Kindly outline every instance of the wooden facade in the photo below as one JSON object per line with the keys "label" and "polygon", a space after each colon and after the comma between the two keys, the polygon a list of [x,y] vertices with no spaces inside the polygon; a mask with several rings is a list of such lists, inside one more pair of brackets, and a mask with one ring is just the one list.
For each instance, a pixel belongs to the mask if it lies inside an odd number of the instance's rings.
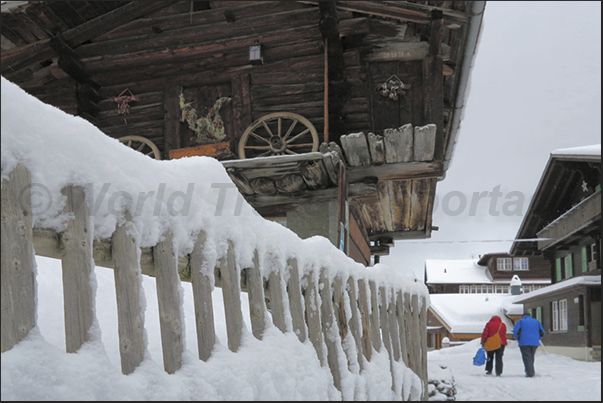
{"label": "wooden facade", "polygon": [[[346,244],[353,244],[358,262],[387,252],[395,239],[429,238],[432,230],[432,213],[437,181],[444,177],[456,141],[471,62],[475,53],[485,2],[461,1],[400,2],[354,1],[102,1],[32,1],[3,6],[1,75],[46,103],[87,119],[111,137],[137,136],[151,142],[162,159],[205,154],[222,160],[233,181],[251,205],[267,218],[280,218],[304,204],[343,197],[354,219],[354,235],[346,221]],[[183,104],[221,130],[202,137],[191,122],[183,121]],[[346,193],[340,193],[340,163],[345,167]],[[250,61],[250,46],[260,46],[261,59]],[[251,129],[255,124],[269,133],[263,140]]]}
{"label": "wooden facade", "polygon": [[521,239],[538,238],[538,242],[515,242],[510,252],[525,255],[541,255],[546,259],[553,284],[532,296],[526,295],[520,302],[538,315],[547,333],[543,341],[551,351],[584,360],[601,360],[601,155],[599,150],[581,148],[562,150],[552,153],[542,175],[533,199],[516,238]]}

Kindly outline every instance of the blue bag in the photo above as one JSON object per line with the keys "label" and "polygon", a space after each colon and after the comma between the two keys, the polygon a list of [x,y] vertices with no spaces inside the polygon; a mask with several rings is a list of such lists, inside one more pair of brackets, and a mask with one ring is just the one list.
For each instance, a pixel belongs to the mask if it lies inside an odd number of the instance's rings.
{"label": "blue bag", "polygon": [[486,351],[484,347],[480,347],[482,348],[479,348],[473,359],[473,365],[480,366],[485,364],[487,360],[487,355]]}

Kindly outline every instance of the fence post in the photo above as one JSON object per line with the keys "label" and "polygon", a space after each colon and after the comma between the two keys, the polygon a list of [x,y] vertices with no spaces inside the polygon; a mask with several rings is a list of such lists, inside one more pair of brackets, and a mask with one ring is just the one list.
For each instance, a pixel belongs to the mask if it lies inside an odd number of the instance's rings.
{"label": "fence post", "polygon": [[239,349],[241,344],[243,321],[241,308],[240,287],[240,277],[236,265],[233,243],[229,239],[227,255],[220,260],[220,270],[221,274],[226,323],[228,342],[228,346],[231,351],[235,353]]}
{"label": "fence post", "polygon": [[428,395],[428,376],[427,347],[427,307],[426,298],[423,296],[420,301],[421,302],[420,315],[420,320],[419,325],[420,325],[421,355],[421,371],[420,376],[422,380],[424,385],[424,389],[422,398],[427,399]]}
{"label": "fence post", "polygon": [[420,336],[419,325],[420,327],[419,317],[418,298],[417,294],[413,294],[411,298],[411,343],[412,359],[410,364],[410,368],[420,377],[420,356],[419,352],[420,348]]}
{"label": "fence post", "polygon": [[361,317],[362,339],[362,350],[366,359],[370,362],[372,355],[372,337],[371,333],[370,312],[366,280],[360,279],[358,281],[358,292],[359,306]]}
{"label": "fence post", "polygon": [[399,289],[396,294],[396,313],[398,328],[398,332],[400,340],[400,347],[401,357],[406,366],[408,366],[408,348],[409,350],[408,341],[409,343],[406,333],[404,318],[404,314],[403,292]]}
{"label": "fence post", "polygon": [[35,284],[32,218],[30,188],[31,182],[30,173],[25,167],[18,165],[8,174],[8,181],[2,179],[1,204],[1,320],[1,351],[5,352],[21,341],[36,324]]}
{"label": "fence post", "polygon": [[207,262],[203,252],[207,236],[204,230],[199,233],[190,257],[190,268],[195,314],[195,318],[199,359],[207,361],[210,357],[215,344],[215,330],[212,295],[212,284],[213,268],[207,267]]}
{"label": "fence post", "polygon": [[305,341],[307,336],[306,333],[306,329],[303,316],[303,308],[297,259],[293,258],[287,260],[288,268],[290,268],[289,278],[287,286],[287,290],[289,298],[289,304],[291,313],[293,330],[296,334],[301,342]]}
{"label": "fence post", "polygon": [[167,373],[172,374],[182,367],[183,341],[182,310],[180,302],[179,277],[177,264],[178,260],[173,243],[173,233],[168,230],[163,241],[159,242],[153,249],[153,253],[156,277],[156,284],[159,310],[161,335],[164,365],[164,368]]}
{"label": "fence post", "polygon": [[396,294],[394,289],[391,289],[391,298],[388,298],[388,321],[390,329],[390,337],[392,345],[393,355],[395,361],[399,362],[401,357],[400,346],[400,338],[398,325],[398,321],[396,315]]}
{"label": "fence post", "polygon": [[321,327],[321,323],[320,314],[318,308],[318,297],[316,283],[312,274],[313,273],[307,273],[304,277],[304,283],[307,285],[303,292],[305,302],[306,316],[308,327],[308,332],[310,340],[316,351],[319,360],[322,366],[326,364],[323,349],[323,337]]}
{"label": "fence post", "polygon": [[285,311],[283,291],[282,278],[280,271],[280,266],[269,273],[269,278],[270,308],[274,324],[283,334],[287,331],[285,319]]}
{"label": "fence post", "polygon": [[341,344],[346,356],[348,365],[348,369],[351,369],[352,358],[356,352],[350,351],[352,346],[344,341],[348,338],[349,329],[348,320],[346,313],[343,285],[343,280],[340,274],[337,274],[333,281],[333,307],[337,324],[338,326]]}
{"label": "fence post", "polygon": [[61,191],[68,199],[63,213],[72,213],[74,218],[69,220],[67,227],[60,235],[60,241],[63,251],[62,262],[66,349],[67,353],[74,353],[90,338],[89,331],[94,319],[91,281],[92,269],[93,230],[90,225],[90,217],[83,187],[68,186]]}
{"label": "fence post", "polygon": [[378,353],[381,349],[382,345],[382,341],[380,329],[381,325],[380,324],[379,303],[377,287],[375,281],[369,280],[370,298],[371,307],[370,318],[370,326],[371,336],[373,347]]}
{"label": "fence post", "polygon": [[347,286],[351,312],[351,316],[349,326],[350,329],[355,342],[359,371],[362,371],[364,367],[363,356],[363,349],[361,331],[361,323],[358,305],[358,296],[356,288],[356,282],[352,275],[348,279],[348,284]]}
{"label": "fence post", "polygon": [[118,330],[122,372],[127,375],[133,372],[143,361],[145,352],[144,335],[144,323],[141,305],[141,277],[139,257],[139,248],[135,238],[128,231],[136,231],[128,213],[125,224],[118,226],[112,236],[111,245],[113,262],[118,315]]}
{"label": "fence post", "polygon": [[266,309],[264,295],[263,277],[260,271],[258,251],[254,250],[253,266],[247,269],[247,281],[251,322],[252,332],[257,339],[261,340],[266,327]]}
{"label": "fence post", "polygon": [[338,361],[338,355],[336,343],[336,339],[338,331],[334,316],[332,297],[331,284],[326,269],[321,268],[319,284],[321,303],[321,324],[325,342],[327,349],[327,361],[333,377],[335,387],[342,392],[341,383],[341,373]]}
{"label": "fence post", "polygon": [[388,353],[388,356],[390,360],[390,370],[392,377],[392,390],[395,392],[397,388],[396,379],[394,375],[394,360],[392,348],[392,344],[390,334],[390,329],[388,313],[388,299],[385,286],[380,286],[379,289],[380,299],[379,310],[380,318],[381,332],[383,336],[383,343]]}

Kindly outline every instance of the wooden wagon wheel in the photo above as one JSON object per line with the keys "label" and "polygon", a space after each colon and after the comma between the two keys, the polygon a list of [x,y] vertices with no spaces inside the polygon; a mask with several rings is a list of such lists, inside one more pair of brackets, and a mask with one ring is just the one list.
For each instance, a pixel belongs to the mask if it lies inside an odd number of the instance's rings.
{"label": "wooden wagon wheel", "polygon": [[127,135],[119,138],[118,140],[122,143],[129,147],[146,155],[157,160],[161,160],[161,155],[159,150],[157,146],[151,141],[141,136],[131,135]]}
{"label": "wooden wagon wheel", "polygon": [[251,124],[243,134],[239,142],[238,149],[239,158],[241,159],[279,155],[295,155],[305,153],[314,152],[318,150],[319,142],[317,131],[311,122],[303,116],[294,113],[284,112],[277,112],[262,117]]}

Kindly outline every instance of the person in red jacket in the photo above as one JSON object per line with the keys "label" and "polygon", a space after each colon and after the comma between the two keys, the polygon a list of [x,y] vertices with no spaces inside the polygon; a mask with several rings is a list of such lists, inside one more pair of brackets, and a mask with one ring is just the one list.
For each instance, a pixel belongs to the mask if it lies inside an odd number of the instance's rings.
{"label": "person in red jacket", "polygon": [[494,359],[496,360],[495,367],[496,376],[501,376],[503,372],[503,356],[505,347],[507,344],[506,333],[507,329],[505,324],[504,324],[499,316],[493,316],[486,325],[482,334],[481,341],[482,347],[486,343],[487,339],[493,336],[498,332],[501,344],[499,348],[488,351],[487,349],[488,360],[486,364],[486,374],[491,376],[492,372]]}

